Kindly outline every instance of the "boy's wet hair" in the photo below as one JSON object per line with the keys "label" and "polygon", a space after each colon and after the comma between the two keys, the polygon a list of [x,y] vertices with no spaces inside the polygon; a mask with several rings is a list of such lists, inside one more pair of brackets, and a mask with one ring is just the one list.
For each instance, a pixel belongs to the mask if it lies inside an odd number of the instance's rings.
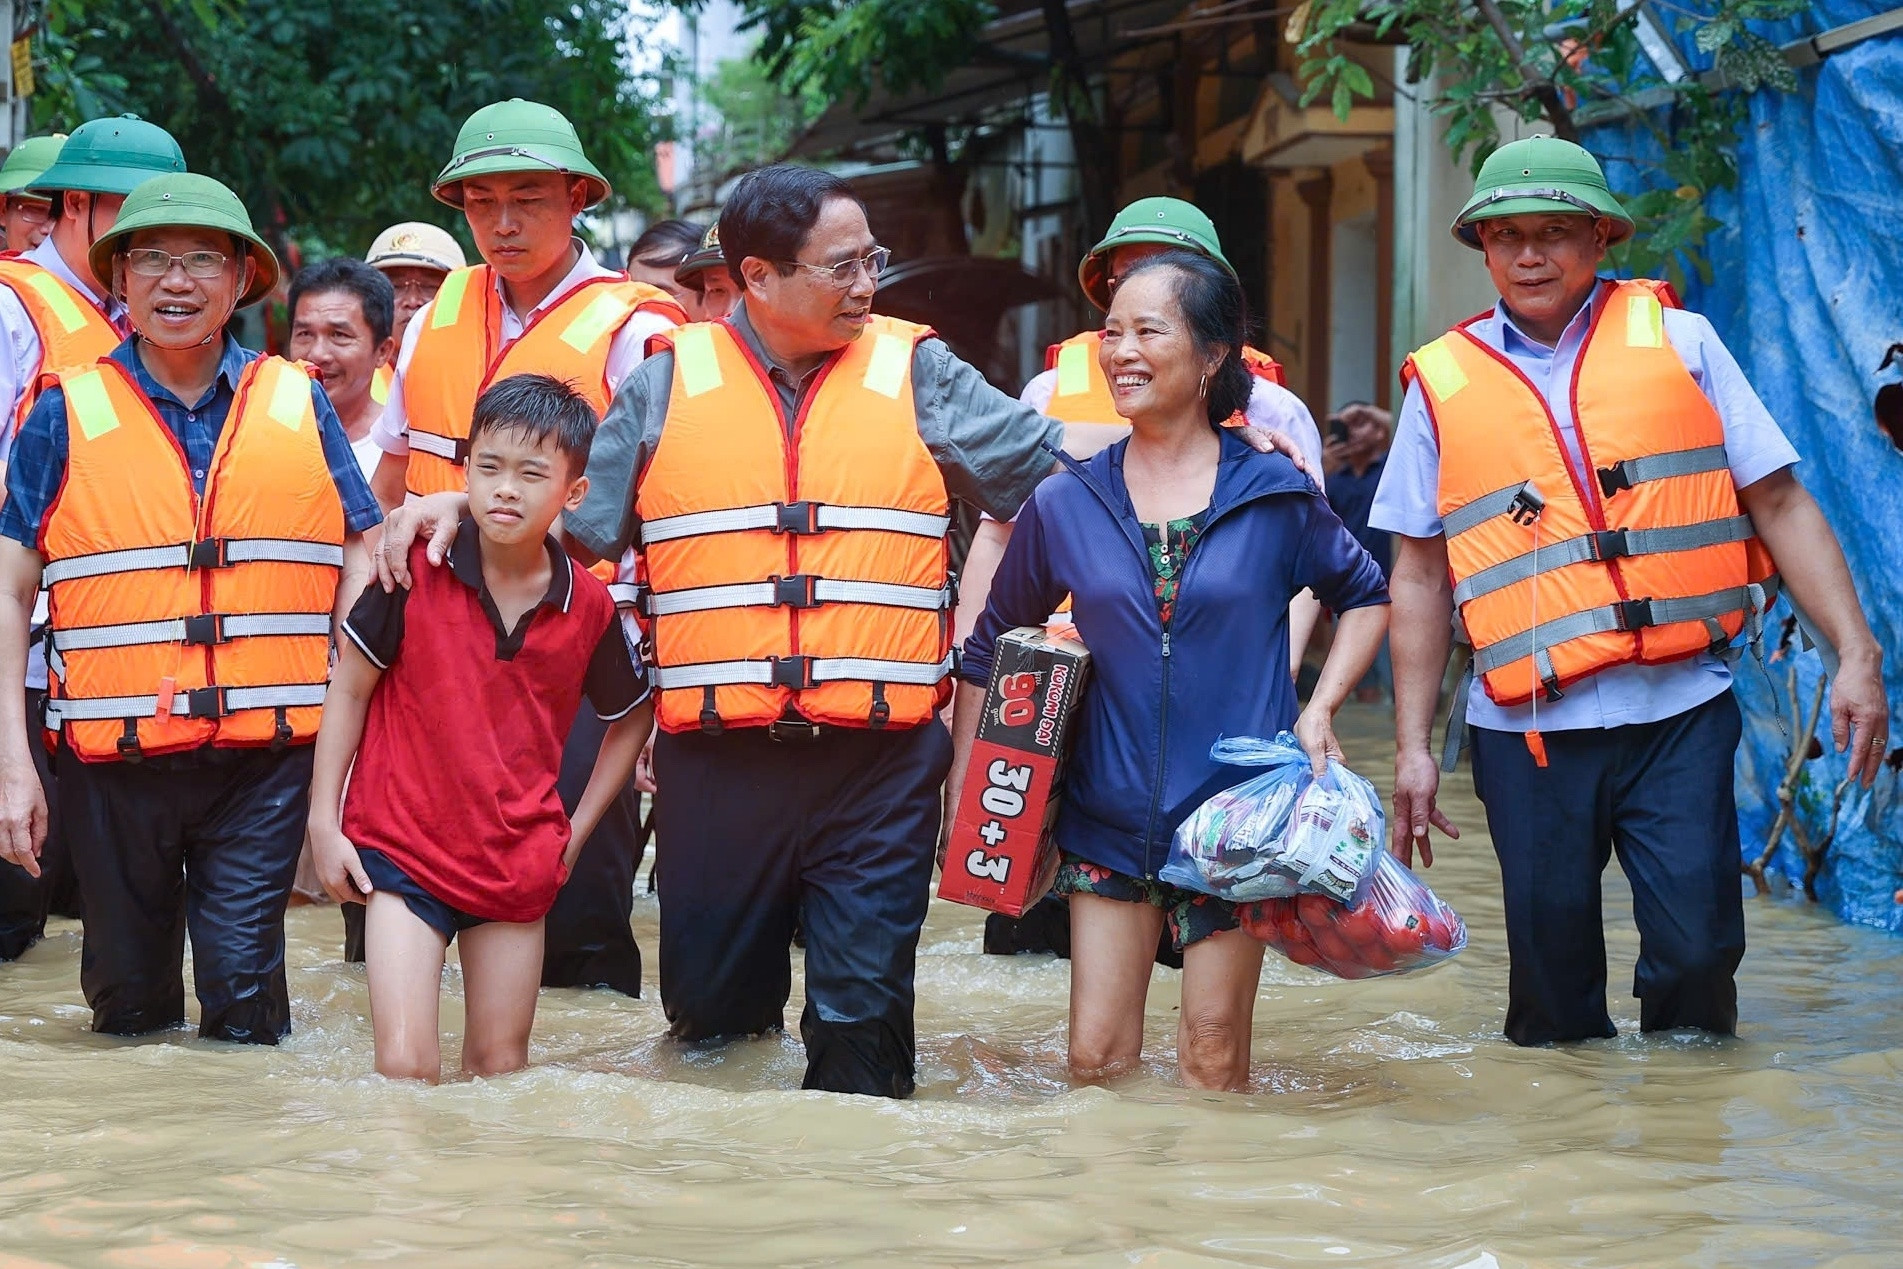
{"label": "boy's wet hair", "polygon": [[558,451],[567,458],[571,475],[579,475],[586,467],[598,421],[592,406],[572,382],[537,373],[522,373],[499,380],[483,392],[475,403],[469,438],[471,450],[484,432],[509,431],[533,446],[551,439]]}

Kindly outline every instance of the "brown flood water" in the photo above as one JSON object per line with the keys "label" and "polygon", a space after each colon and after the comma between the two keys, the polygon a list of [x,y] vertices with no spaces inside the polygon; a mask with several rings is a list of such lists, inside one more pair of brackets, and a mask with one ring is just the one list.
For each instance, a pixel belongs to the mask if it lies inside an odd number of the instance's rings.
{"label": "brown flood water", "polygon": [[[700,1053],[668,1044],[658,1000],[564,990],[542,995],[532,1071],[423,1090],[374,1078],[363,975],[337,961],[337,912],[303,907],[290,915],[296,1034],[278,1051],[225,1049],[177,1034],[138,1044],[91,1036],[77,985],[78,931],[68,922],[0,977],[0,1269],[37,1265],[190,1267],[458,1263],[466,1265],[1394,1265],[1475,1269],[1520,1266],[1895,1266],[1903,1262],[1903,941],[1852,929],[1788,900],[1749,902],[1752,947],[1742,976],[1742,1039],[1625,1038],[1566,1050],[1520,1051],[1498,1038],[1507,973],[1495,868],[1466,773],[1452,778],[1448,808],[1470,835],[1446,850],[1429,878],[1470,922],[1471,947],[1454,962],[1422,976],[1344,983],[1269,958],[1256,1011],[1254,1090],[1245,1095],[1190,1094],[1172,1083],[1177,974],[1159,969],[1150,1000],[1149,1069],[1113,1088],[1073,1088],[1062,1075],[1068,966],[1048,957],[981,957],[981,913],[935,902],[922,944],[919,973],[920,1095],[904,1104],[801,1093],[798,1041],[783,1036]],[[1608,876],[1614,1019],[1635,1030],[1626,892],[1616,868]],[[1385,782],[1386,717],[1351,708],[1342,728],[1358,766]],[[635,919],[644,950],[653,952],[656,907],[643,895]]]}

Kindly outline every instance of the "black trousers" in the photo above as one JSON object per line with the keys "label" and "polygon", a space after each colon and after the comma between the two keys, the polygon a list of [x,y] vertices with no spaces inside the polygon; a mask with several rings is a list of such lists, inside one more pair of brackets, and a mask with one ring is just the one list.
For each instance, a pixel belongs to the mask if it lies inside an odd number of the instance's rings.
{"label": "black trousers", "polygon": [[1741,731],[1740,712],[1729,691],[1698,707],[1652,724],[1543,733],[1550,766],[1536,767],[1521,734],[1475,728],[1472,766],[1502,872],[1510,963],[1506,1036],[1522,1046],[1616,1035],[1607,1007],[1600,875],[1615,852],[1633,890],[1634,917],[1642,941],[1632,992],[1640,1000],[1643,1031],[1691,1027],[1728,1035],[1737,1027],[1735,972],[1745,949],[1739,838],[1733,787],[1733,762]]}
{"label": "black trousers", "polygon": [[673,1036],[690,1041],[761,1033],[781,1026],[791,980],[789,944],[796,922],[805,930],[806,1003],[800,1026],[808,1057],[804,1088],[892,1097],[909,1096],[915,1080],[914,968],[917,943],[927,908],[943,786],[950,763],[950,734],[936,722],[897,731],[836,731],[815,741],[778,743],[754,727],[717,735],[663,733],[656,743],[657,835],[668,855],[659,879],[661,995]]}
{"label": "black trousers", "polygon": [[81,982],[98,1032],[132,1035],[177,1025],[184,1020],[182,957],[187,932],[192,942],[201,1036],[243,1043],[274,1044],[291,1029],[285,966],[284,916],[305,831],[313,749],[305,744],[282,751],[208,748],[133,762],[83,763],[63,747],[56,758],[61,814],[85,900]]}
{"label": "black trousers", "polygon": [[[63,837],[50,755],[36,734],[30,736],[29,747],[48,807],[48,830],[39,861],[41,875],[36,879],[18,865],[0,862],[0,961],[14,960],[42,936],[48,915],[76,917],[81,914],[77,884]],[[44,716],[45,690],[25,688],[25,709],[30,733],[38,729]]]}
{"label": "black trousers", "polygon": [[[641,994],[642,960],[631,927],[634,878],[642,855],[638,794],[630,783],[602,817],[546,919],[542,986],[606,987],[637,999]],[[565,745],[557,786],[565,810],[572,815],[590,779],[607,726],[583,703]],[[358,964],[364,959],[364,905],[342,904],[345,931],[344,960]]]}

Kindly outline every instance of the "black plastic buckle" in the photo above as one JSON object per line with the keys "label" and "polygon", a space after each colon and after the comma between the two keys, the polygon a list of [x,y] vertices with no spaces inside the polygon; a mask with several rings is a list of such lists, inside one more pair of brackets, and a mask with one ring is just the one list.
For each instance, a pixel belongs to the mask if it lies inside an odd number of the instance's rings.
{"label": "black plastic buckle", "polygon": [[813,657],[800,655],[784,657],[768,657],[772,675],[769,685],[798,691],[814,687],[815,683],[811,677]]}
{"label": "black plastic buckle", "polygon": [[190,558],[190,569],[214,569],[227,566],[228,562],[225,555],[226,539],[210,538],[192,543]]}
{"label": "black plastic buckle", "polygon": [[816,608],[821,604],[815,593],[818,576],[802,574],[784,577],[774,576],[769,578],[774,587],[774,605],[800,609]]}
{"label": "black plastic buckle", "polygon": [[228,641],[223,631],[222,622],[223,618],[222,614],[203,614],[188,616],[184,619],[185,629],[184,643],[195,645],[214,645]]}
{"label": "black plastic buckle", "polygon": [[270,746],[271,752],[280,752],[289,746],[295,734],[288,720],[286,707],[275,708],[275,722],[274,735]]}
{"label": "black plastic buckle", "polygon": [[820,504],[804,500],[791,503],[776,504],[776,522],[771,531],[776,534],[792,533],[798,535],[812,535],[822,532],[817,523],[817,514]]}
{"label": "black plastic buckle", "polygon": [[1608,467],[1597,469],[1596,473],[1602,496],[1608,498],[1619,492],[1633,488],[1629,468],[1624,461]]}
{"label": "black plastic buckle", "polygon": [[456,438],[453,443],[455,456],[452,461],[458,465],[465,465],[471,451],[471,438]]}
{"label": "black plastic buckle", "polygon": [[1550,703],[1558,701],[1563,698],[1564,694],[1561,688],[1559,680],[1556,674],[1542,680],[1542,690],[1545,700]]}
{"label": "black plastic buckle", "polygon": [[1597,532],[1588,535],[1591,553],[1590,558],[1597,563],[1623,558],[1631,554],[1627,536],[1627,530],[1620,529]]}
{"label": "black plastic buckle", "polygon": [[[136,720],[125,719],[122,735],[117,739],[117,750],[121,759],[131,765],[143,761],[143,750],[137,734]],[[64,730],[61,735],[64,744]]]}
{"label": "black plastic buckle", "polygon": [[1507,514],[1514,523],[1524,526],[1530,525],[1538,519],[1546,505],[1546,501],[1530,480],[1519,489],[1507,508]]}
{"label": "black plastic buckle", "polygon": [[767,736],[774,741],[784,743],[809,743],[819,740],[826,732],[821,724],[801,719],[791,719],[781,718],[767,725]]}
{"label": "black plastic buckle", "polygon": [[1652,600],[1648,598],[1625,601],[1616,605],[1620,632],[1635,631],[1655,625],[1652,612]]}
{"label": "black plastic buckle", "polygon": [[698,718],[699,725],[702,732],[709,735],[718,735],[724,731],[724,724],[718,712],[716,690],[714,686],[708,685],[703,688],[702,705]]}
{"label": "black plastic buckle", "polygon": [[193,718],[219,718],[225,715],[222,689],[215,685],[174,694],[184,698],[187,708],[183,711],[173,710]]}

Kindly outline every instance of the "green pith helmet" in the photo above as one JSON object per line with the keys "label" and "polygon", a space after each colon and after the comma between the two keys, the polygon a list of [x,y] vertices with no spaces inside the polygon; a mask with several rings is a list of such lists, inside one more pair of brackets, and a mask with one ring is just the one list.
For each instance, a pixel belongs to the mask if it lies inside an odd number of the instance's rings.
{"label": "green pith helmet", "polygon": [[719,238],[719,228],[717,220],[704,233],[698,247],[684,257],[676,269],[674,276],[676,282],[683,285],[701,285],[693,279],[703,272],[718,267],[724,269],[726,262]]}
{"label": "green pith helmet", "polygon": [[41,175],[43,171],[55,162],[67,137],[62,132],[53,135],[29,138],[20,142],[8,155],[4,163],[0,165],[0,195],[20,194]]}
{"label": "green pith helmet", "polygon": [[1482,247],[1473,223],[1483,220],[1533,213],[1582,214],[1611,221],[1610,243],[1616,244],[1628,238],[1635,228],[1632,219],[1611,192],[1598,161],[1580,145],[1547,135],[1536,135],[1503,145],[1486,159],[1476,179],[1473,195],[1452,224],[1453,236],[1476,250]]}
{"label": "green pith helmet", "polygon": [[587,179],[589,190],[586,206],[593,207],[612,193],[609,182],[587,158],[573,126],[559,111],[542,104],[514,98],[478,109],[463,125],[456,140],[454,155],[432,185],[432,194],[441,201],[460,208],[463,202],[460,182],[469,177],[505,173],[552,171]]}
{"label": "green pith helmet", "polygon": [[87,121],[76,128],[63,144],[55,161],[25,188],[27,193],[44,196],[67,190],[104,194],[129,195],[136,187],[154,175],[186,172],[186,162],[177,141],[164,129],[131,114]]}
{"label": "green pith helmet", "polygon": [[142,230],[173,228],[202,228],[230,234],[244,241],[257,267],[252,284],[237,300],[238,308],[256,302],[270,292],[279,279],[280,267],[274,254],[253,228],[248,211],[236,194],[218,181],[203,175],[181,173],[150,178],[128,196],[111,230],[99,237],[89,251],[89,266],[103,291],[111,288],[113,255],[130,235]]}
{"label": "green pith helmet", "polygon": [[1088,253],[1079,266],[1079,282],[1087,298],[1099,309],[1108,310],[1110,299],[1107,271],[1109,253],[1117,247],[1134,244],[1153,243],[1195,251],[1213,259],[1234,277],[1234,270],[1223,254],[1217,230],[1204,212],[1184,200],[1166,197],[1149,197],[1132,202],[1117,214],[1103,239]]}

